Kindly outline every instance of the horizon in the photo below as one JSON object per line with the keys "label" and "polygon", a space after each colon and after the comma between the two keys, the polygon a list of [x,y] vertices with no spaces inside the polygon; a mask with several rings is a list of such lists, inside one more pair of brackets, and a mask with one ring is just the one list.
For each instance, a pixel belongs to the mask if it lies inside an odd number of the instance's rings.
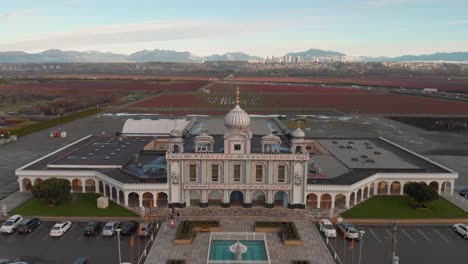
{"label": "horizon", "polygon": [[0,51],[24,51],[28,53],[36,53],[51,49],[107,52],[127,55],[142,50],[162,50],[187,51],[198,56],[239,52],[262,57],[281,56],[287,53],[316,49],[336,51],[352,56],[390,57],[429,54],[440,52],[464,52],[468,44],[468,21],[466,17],[468,6],[460,0],[447,2],[439,0],[387,0],[329,1],[325,3],[313,3],[303,0],[296,1],[294,5],[280,1],[270,1],[266,6],[264,1],[238,1],[235,5],[211,0],[207,0],[187,3],[181,0],[173,2],[141,0],[129,2],[101,1],[95,3],[89,0],[63,0],[51,1],[37,0],[14,2],[0,0],[4,11],[0,15],[0,30],[3,34],[0,44]]}

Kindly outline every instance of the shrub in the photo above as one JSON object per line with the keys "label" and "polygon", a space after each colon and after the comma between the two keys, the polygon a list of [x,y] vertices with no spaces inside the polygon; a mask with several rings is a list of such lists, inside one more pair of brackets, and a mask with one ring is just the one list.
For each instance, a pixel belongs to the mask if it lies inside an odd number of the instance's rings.
{"label": "shrub", "polygon": [[423,182],[409,182],[411,183],[407,183],[404,187],[404,193],[411,197],[417,202],[418,202],[418,207],[423,207],[424,202],[429,202],[435,200],[439,197],[437,191],[435,190],[430,186]]}
{"label": "shrub", "polygon": [[33,186],[32,191],[33,197],[46,201],[49,205],[55,205],[59,204],[68,200],[70,196],[71,185],[68,180],[64,179],[51,178]]}
{"label": "shrub", "polygon": [[178,227],[176,234],[176,239],[191,239],[193,235],[192,228],[195,227],[219,227],[219,222],[218,220],[198,221],[191,221],[185,220],[187,221],[182,221],[180,225]]}

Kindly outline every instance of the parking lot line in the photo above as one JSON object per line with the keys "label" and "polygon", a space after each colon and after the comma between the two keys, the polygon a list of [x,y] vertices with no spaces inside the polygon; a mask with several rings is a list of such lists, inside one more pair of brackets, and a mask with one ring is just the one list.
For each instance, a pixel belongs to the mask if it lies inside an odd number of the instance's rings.
{"label": "parking lot line", "polygon": [[403,230],[402,231],[409,239],[410,240],[415,244],[416,244],[415,240],[402,228],[399,230]]}
{"label": "parking lot line", "polygon": [[28,240],[29,238],[39,230],[40,230],[40,227],[41,229],[43,225],[41,225],[35,230],[33,231],[35,232],[30,232],[32,233],[28,235],[26,239]]}
{"label": "parking lot line", "polygon": [[369,230],[380,244],[383,242],[377,237],[377,236],[371,228],[369,228]]}
{"label": "parking lot line", "polygon": [[47,239],[50,235],[48,232],[42,239],[43,240]]}
{"label": "parking lot line", "polygon": [[445,240],[445,242],[446,242],[450,241],[445,237],[438,231],[434,228],[433,229],[441,238]]}
{"label": "parking lot line", "polygon": [[425,238],[430,242],[432,241],[418,228],[416,230]]}
{"label": "parking lot line", "polygon": [[8,241],[10,241],[11,237],[12,239],[13,237],[16,233],[14,233],[10,235],[9,236],[7,240]]}
{"label": "parking lot line", "polygon": [[72,224],[71,228],[60,238],[60,240],[64,240],[62,239],[65,238],[70,232],[71,234],[72,229],[78,224]]}

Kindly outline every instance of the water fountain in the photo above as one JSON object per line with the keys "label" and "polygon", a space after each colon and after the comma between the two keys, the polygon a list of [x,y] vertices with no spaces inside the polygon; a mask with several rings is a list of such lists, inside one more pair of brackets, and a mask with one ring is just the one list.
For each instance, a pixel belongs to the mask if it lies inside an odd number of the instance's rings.
{"label": "water fountain", "polygon": [[236,255],[236,260],[242,260],[242,254],[246,252],[247,251],[247,247],[238,240],[237,241],[237,242],[230,246],[229,249],[230,251]]}

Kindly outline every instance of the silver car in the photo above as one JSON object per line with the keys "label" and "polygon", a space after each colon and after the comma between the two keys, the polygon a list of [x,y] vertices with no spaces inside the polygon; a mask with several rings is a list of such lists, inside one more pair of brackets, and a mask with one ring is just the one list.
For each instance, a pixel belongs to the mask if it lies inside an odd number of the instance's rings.
{"label": "silver car", "polygon": [[102,236],[113,236],[115,233],[117,228],[119,227],[120,223],[121,222],[115,221],[111,221],[113,222],[108,222],[104,227],[102,232]]}
{"label": "silver car", "polygon": [[339,228],[340,232],[344,234],[345,238],[359,240],[359,233],[357,229],[352,224],[343,222],[340,222],[338,225],[338,230]]}
{"label": "silver car", "polygon": [[138,234],[140,236],[147,236],[151,234],[152,234],[154,228],[154,224],[150,222],[148,223],[141,223],[139,227]]}

